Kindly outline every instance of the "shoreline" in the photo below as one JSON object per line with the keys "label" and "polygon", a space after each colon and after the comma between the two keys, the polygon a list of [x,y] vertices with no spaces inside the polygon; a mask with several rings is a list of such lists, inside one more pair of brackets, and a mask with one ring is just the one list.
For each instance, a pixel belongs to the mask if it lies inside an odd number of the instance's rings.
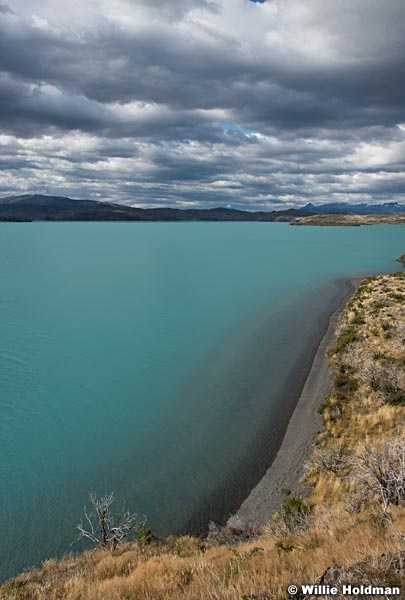
{"label": "shoreline", "polygon": [[331,389],[333,371],[328,366],[327,349],[331,346],[336,335],[336,325],[339,317],[364,278],[358,277],[345,280],[346,291],[337,308],[330,314],[328,324],[314,355],[312,363],[278,451],[268,470],[229,520],[239,519],[248,525],[260,526],[268,522],[279,507],[284,497],[283,490],[289,490],[293,493],[304,494],[309,490],[299,483],[304,471],[304,465],[312,454],[315,437],[322,427],[322,417],[317,412],[319,406]]}

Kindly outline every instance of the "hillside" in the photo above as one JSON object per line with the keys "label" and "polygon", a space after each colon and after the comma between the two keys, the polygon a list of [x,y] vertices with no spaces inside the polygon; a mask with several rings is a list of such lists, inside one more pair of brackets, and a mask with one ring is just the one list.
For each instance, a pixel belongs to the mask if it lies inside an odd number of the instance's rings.
{"label": "hillside", "polygon": [[290,221],[299,216],[310,215],[310,212],[297,209],[267,212],[249,212],[220,207],[211,209],[187,209],[159,208],[147,209],[130,207],[125,205],[87,200],[75,200],[68,198],[56,196],[32,195],[24,195],[0,198],[0,220],[63,221]]}
{"label": "hillside", "polygon": [[[338,324],[337,336],[329,353],[334,375],[333,389],[320,408],[324,425],[306,469],[305,481],[311,490],[307,498],[294,496],[285,489],[285,500],[271,522],[259,532],[247,524],[232,522],[224,529],[211,526],[208,539],[185,537],[155,540],[144,532],[137,543],[127,543],[112,551],[102,549],[47,562],[40,568],[19,576],[0,587],[0,599],[5,600],[223,600],[287,600],[287,586],[315,583],[342,584],[401,587],[405,588],[405,273],[373,277],[363,282],[347,306]],[[368,595],[369,598],[402,596],[388,593],[384,596]],[[302,599],[306,596],[300,593],[294,597]]]}
{"label": "hillside", "polygon": [[397,214],[370,214],[366,215],[354,214],[345,214],[320,214],[309,216],[298,217],[290,224],[298,226],[356,226],[382,224],[398,224],[405,223],[405,213]]}

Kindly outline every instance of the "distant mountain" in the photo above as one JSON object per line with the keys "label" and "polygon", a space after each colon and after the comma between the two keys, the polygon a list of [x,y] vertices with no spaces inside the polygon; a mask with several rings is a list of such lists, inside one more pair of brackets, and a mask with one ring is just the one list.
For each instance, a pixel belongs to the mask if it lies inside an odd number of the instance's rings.
{"label": "distant mountain", "polygon": [[405,204],[401,204],[396,202],[389,202],[391,203],[375,204],[371,204],[363,203],[357,204],[335,203],[331,203],[316,205],[309,203],[302,208],[303,210],[313,212],[311,213],[326,214],[350,213],[362,215],[375,214],[380,214],[384,215],[405,213]]}
{"label": "distant mountain", "polygon": [[0,198],[0,220],[65,221],[291,221],[300,216],[308,216],[312,214],[310,211],[301,209],[292,209],[268,212],[250,212],[220,207],[211,209],[189,209],[155,208],[151,209],[135,208],[117,204],[87,200],[75,200],[65,197],[37,195],[22,195]]}
{"label": "distant mountain", "polygon": [[253,212],[221,207],[210,209],[179,209],[162,207],[150,209],[131,207],[119,204],[89,200],[76,200],[66,197],[27,194],[23,195],[0,198],[0,221],[150,221],[292,221],[298,217],[311,216],[317,214],[335,214],[382,215],[405,214],[405,205],[395,202],[380,204],[359,204],[331,203],[316,205],[310,203],[299,209],[291,209],[276,211],[259,211]]}
{"label": "distant mountain", "polygon": [[69,198],[56,196],[34,195],[23,195],[19,196],[11,196],[0,199],[0,217],[19,218],[34,220],[138,220],[137,216],[137,209],[133,209],[128,207],[88,200],[74,200]]}

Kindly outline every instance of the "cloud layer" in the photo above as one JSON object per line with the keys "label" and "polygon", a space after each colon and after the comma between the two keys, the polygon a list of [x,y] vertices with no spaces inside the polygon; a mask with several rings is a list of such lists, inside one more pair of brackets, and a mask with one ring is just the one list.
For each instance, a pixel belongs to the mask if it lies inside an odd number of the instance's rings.
{"label": "cloud layer", "polygon": [[255,2],[251,0],[100,0],[71,1],[62,9],[58,0],[16,0],[10,4],[0,3],[0,195],[28,192],[63,194],[75,197],[111,200],[134,205],[207,206],[230,205],[238,208],[265,209],[331,201],[369,202],[404,201],[405,121],[405,68],[404,3],[400,0],[340,0],[274,0]]}

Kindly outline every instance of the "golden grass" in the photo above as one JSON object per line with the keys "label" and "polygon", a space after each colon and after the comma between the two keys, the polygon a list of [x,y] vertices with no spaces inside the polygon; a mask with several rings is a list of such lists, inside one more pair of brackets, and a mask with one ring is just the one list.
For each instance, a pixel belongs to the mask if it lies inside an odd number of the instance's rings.
{"label": "golden grass", "polygon": [[[294,535],[274,534],[274,526],[266,526],[260,537],[250,542],[234,545],[188,537],[172,537],[142,548],[135,544],[124,544],[113,552],[102,549],[47,562],[40,568],[21,575],[0,587],[0,599],[5,600],[237,600],[252,598],[287,599],[287,585],[314,582],[326,568],[335,564],[348,566],[360,560],[378,565],[382,554],[401,550],[401,540],[372,501],[360,513],[352,514],[345,509],[345,500],[357,488],[344,468],[341,473],[320,472],[310,465],[307,479],[314,487],[308,501],[312,508],[308,528]],[[391,405],[382,391],[374,389],[370,382],[359,376],[361,365],[368,361],[394,360],[404,368],[404,346],[396,332],[400,323],[405,324],[405,304],[401,296],[405,291],[404,275],[385,275],[370,280],[363,284],[349,304],[339,326],[341,333],[351,326],[356,333],[355,340],[332,356],[334,366],[351,364],[350,375],[358,380],[358,387],[342,400],[342,392],[334,391],[323,412],[325,430],[319,435],[318,446],[326,450],[338,444],[347,446],[354,456],[362,443],[372,443],[378,447],[385,439],[405,434],[404,405]],[[405,507],[398,506],[391,509],[391,515],[397,529],[405,532]],[[405,586],[403,573],[401,582]]]}
{"label": "golden grass", "polygon": [[[387,525],[372,514],[349,515],[340,509],[335,512],[321,510],[313,524],[308,530],[291,538],[293,549],[289,552],[279,552],[270,536],[265,534],[258,540],[236,547],[214,545],[195,556],[180,556],[167,552],[163,545],[160,555],[151,557],[130,547],[121,554],[111,554],[105,550],[85,554],[79,557],[56,561],[26,575],[22,575],[2,588],[0,597],[15,600],[27,599],[32,600],[56,600],[62,598],[69,600],[172,600],[205,598],[240,599],[245,595],[266,591],[271,593],[273,598],[286,598],[285,590],[292,581],[298,584],[313,581],[331,564],[349,565],[358,560],[379,556],[383,553],[400,549],[400,543],[387,530]],[[405,512],[397,510],[397,526],[405,529]]]}

